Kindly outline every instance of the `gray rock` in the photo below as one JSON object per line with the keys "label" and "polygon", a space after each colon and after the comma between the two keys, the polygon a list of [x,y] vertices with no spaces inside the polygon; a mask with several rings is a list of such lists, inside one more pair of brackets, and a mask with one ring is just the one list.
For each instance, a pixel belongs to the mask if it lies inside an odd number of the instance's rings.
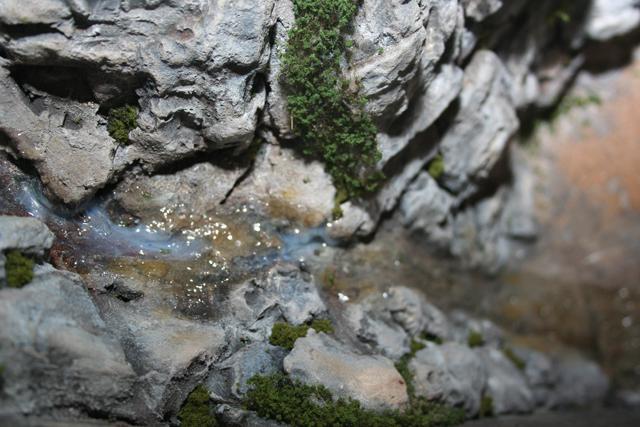
{"label": "gray rock", "polygon": [[508,141],[518,128],[519,122],[510,95],[510,78],[499,58],[494,53],[487,51],[478,51],[466,69],[459,110],[454,119],[450,128],[444,136],[440,145],[445,167],[442,179],[445,186],[455,193],[472,194],[475,190],[473,183],[479,180],[486,179],[505,149]]}
{"label": "gray rock", "polygon": [[553,366],[552,360],[545,354],[533,350],[521,348],[514,348],[513,350],[518,357],[525,363],[524,374],[530,389],[532,390],[535,404],[538,407],[545,407],[550,396],[550,392],[558,380],[558,375]]}
{"label": "gray rock", "polygon": [[603,41],[629,33],[640,25],[640,2],[637,0],[595,0],[591,9],[587,25],[587,34],[593,39]]}
{"label": "gray rock", "polygon": [[511,360],[506,358],[502,351],[495,348],[482,348],[477,351],[482,361],[487,373],[487,379],[485,395],[492,397],[493,407],[493,411],[495,415],[531,412],[535,406],[534,396],[528,385],[522,372],[517,369]]}
{"label": "gray rock", "polygon": [[455,203],[455,199],[447,192],[439,187],[435,180],[426,172],[422,172],[407,189],[401,200],[399,208],[400,220],[405,227],[424,233],[431,242],[441,243],[441,245],[447,247],[452,237],[450,227],[447,227],[447,222],[450,218],[451,210]]}
{"label": "gray rock", "polygon": [[55,270],[48,266],[37,267],[35,277],[30,285],[21,289],[0,289],[0,318],[4,326],[0,332],[0,357],[5,366],[3,391],[4,397],[0,405],[0,414],[74,413],[79,414],[107,413],[122,419],[144,418],[144,408],[132,409],[131,402],[137,378],[120,343],[110,332],[97,311],[78,276]]}
{"label": "gray rock", "polygon": [[32,91],[31,99],[27,98],[16,83],[10,78],[8,70],[0,64],[0,97],[4,100],[0,106],[0,114],[3,118],[0,129],[6,136],[15,154],[32,162],[38,171],[43,182],[52,195],[65,203],[76,204],[86,200],[107,183],[113,172],[112,162],[116,146],[106,131],[105,122],[97,113],[98,105],[94,103],[83,103],[46,95],[39,91]]}
{"label": "gray rock", "polygon": [[[42,71],[36,66],[41,64],[51,66],[46,76],[52,84],[45,89],[52,91],[55,86],[73,85],[80,95],[71,93],[83,102],[87,99],[108,107],[137,98],[141,109],[137,127],[130,135],[132,145],[116,148],[113,140],[107,135],[104,124],[95,114],[97,105],[67,101],[81,119],[81,129],[62,131],[60,121],[48,122],[31,114],[7,114],[13,110],[18,113],[29,108],[6,73],[2,75],[4,104],[3,128],[15,130],[8,135],[22,156],[37,162],[43,176],[52,175],[47,184],[51,191],[66,202],[72,203],[85,200],[108,181],[111,174],[135,162],[151,170],[163,165],[206,150],[228,147],[246,147],[254,137],[257,123],[266,101],[265,74],[271,51],[269,32],[276,20],[274,13],[275,0],[256,3],[251,1],[219,2],[129,2],[121,4],[111,1],[86,3],[74,1],[50,1],[31,5],[7,0],[0,11],[2,23],[19,29],[26,24],[37,30],[15,39],[3,29],[3,56],[11,58],[10,67],[21,66],[35,73],[34,82],[42,81]],[[43,142],[36,135],[50,132],[66,149],[57,151],[60,155],[37,158],[35,153],[22,152]],[[56,171],[67,164],[77,165],[81,159],[85,164],[64,173]],[[76,75],[68,71],[81,70]]]}
{"label": "gray rock", "polygon": [[436,307],[428,302],[424,295],[417,291],[406,287],[398,286],[389,288],[386,306],[393,318],[410,336],[417,337],[424,333],[444,339],[450,338],[452,334],[451,326],[446,316]]}
{"label": "gray rock", "polygon": [[460,310],[455,310],[448,314],[450,320],[453,325],[455,340],[465,345],[467,344],[469,335],[472,331],[481,334],[485,345],[492,346],[496,348],[502,347],[504,340],[504,334],[503,330],[491,321],[487,319],[481,319],[475,318]]}
{"label": "gray rock", "polygon": [[24,253],[41,256],[52,246],[54,238],[53,234],[46,225],[34,218],[24,217],[0,216],[0,253],[12,249],[17,249]]}
{"label": "gray rock", "polygon": [[387,409],[400,409],[408,403],[408,397],[405,383],[391,361],[381,356],[369,356],[356,354],[350,349],[324,333],[320,333],[310,330],[305,338],[297,339],[293,351],[284,359],[284,368],[291,378],[310,384],[320,384],[326,387],[336,396],[354,399],[360,401],[365,408],[376,410]]}
{"label": "gray rock", "polygon": [[248,380],[257,375],[266,375],[281,371],[284,358],[287,354],[287,350],[262,342],[256,342],[243,347],[227,359],[215,366],[206,383],[208,388],[214,392],[217,396],[228,396],[233,399],[240,400],[248,390]]}
{"label": "gray rock", "polygon": [[554,368],[558,374],[558,380],[552,392],[548,402],[548,407],[558,408],[584,407],[588,405],[596,405],[601,404],[610,386],[608,378],[602,370],[596,363],[577,357],[565,357],[554,361]]}
{"label": "gray rock", "polygon": [[502,7],[503,3],[501,0],[462,0],[466,16],[478,22],[482,21],[491,15],[497,12]]}
{"label": "gray rock", "polygon": [[414,376],[415,395],[425,397],[430,400],[437,400],[450,405],[463,408],[468,416],[475,416],[480,408],[481,396],[486,384],[487,374],[481,359],[476,353],[467,347],[460,344],[451,342],[442,345],[428,344],[427,348],[420,350],[410,362],[409,367]]}

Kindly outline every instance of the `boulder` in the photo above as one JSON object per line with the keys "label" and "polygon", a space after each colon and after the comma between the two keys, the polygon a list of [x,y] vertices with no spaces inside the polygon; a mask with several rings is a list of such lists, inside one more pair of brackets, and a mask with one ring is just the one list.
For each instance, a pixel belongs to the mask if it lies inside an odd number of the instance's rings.
{"label": "boulder", "polygon": [[307,384],[318,385],[323,385],[337,397],[350,398],[360,401],[364,407],[372,410],[393,409],[402,409],[408,402],[408,397],[404,380],[396,370],[392,361],[382,356],[371,356],[358,354],[328,335],[310,330],[305,338],[297,339],[293,351],[284,359],[284,368],[291,378]]}

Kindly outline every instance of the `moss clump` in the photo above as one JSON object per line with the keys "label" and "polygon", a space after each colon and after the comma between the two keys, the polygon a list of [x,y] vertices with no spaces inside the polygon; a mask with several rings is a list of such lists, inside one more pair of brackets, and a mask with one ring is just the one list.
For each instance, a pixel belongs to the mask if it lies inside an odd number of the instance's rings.
{"label": "moss clump", "polygon": [[209,394],[206,388],[202,385],[198,385],[188,396],[183,406],[178,413],[178,418],[182,427],[217,427],[218,425],[216,418],[211,414],[209,403]]}
{"label": "moss clump", "polygon": [[485,342],[484,343],[484,338],[482,334],[479,332],[473,330],[469,332],[467,340],[468,344],[468,346],[472,348],[477,347],[483,346]]}
{"label": "moss clump", "polygon": [[33,270],[35,264],[33,260],[25,256],[19,250],[11,250],[6,253],[5,272],[8,286],[14,288],[21,288],[33,280]]}
{"label": "moss clump", "polygon": [[438,345],[441,345],[445,342],[442,338],[430,333],[424,332],[419,336],[424,340],[427,341],[432,342]]}
{"label": "moss clump", "polygon": [[343,399],[334,400],[330,392],[324,386],[312,386],[293,381],[281,373],[268,376],[255,376],[249,382],[250,388],[245,398],[244,404],[247,409],[256,411],[259,416],[295,426],[336,427],[346,426],[389,427],[414,427],[451,426],[464,421],[464,413],[459,410],[421,400],[414,403],[406,412],[390,411],[378,413],[364,409],[357,400]]}
{"label": "moss clump", "polygon": [[428,166],[428,172],[431,177],[437,180],[442,176],[445,170],[444,160],[442,154],[437,154],[431,161]]}
{"label": "moss clump", "polygon": [[481,398],[481,402],[478,416],[481,418],[490,417],[492,417],[494,414],[493,400],[491,396],[485,395]]}
{"label": "moss clump", "polygon": [[126,105],[122,107],[113,108],[109,111],[108,118],[107,129],[112,138],[122,145],[125,145],[129,143],[129,133],[137,127],[138,108],[130,105]]}
{"label": "moss clump", "polygon": [[[286,50],[282,57],[283,67],[283,79],[288,92],[287,101],[293,130],[304,141],[304,153],[323,159],[326,168],[339,192],[344,192],[347,198],[358,197],[375,189],[382,178],[375,166],[381,157],[376,141],[376,127],[371,118],[364,110],[366,99],[358,94],[357,86],[343,77],[342,62],[351,44],[345,37],[358,10],[359,0],[294,0],[295,25],[290,31]],[[334,214],[339,217],[339,212],[336,208]]]}
{"label": "moss clump", "polygon": [[278,322],[274,324],[269,341],[273,345],[279,346],[289,350],[293,349],[296,340],[305,336],[310,328],[311,328],[318,332],[323,332],[328,334],[333,333],[334,329],[330,320],[322,319],[318,319],[313,321],[310,325],[304,324],[296,326],[283,322]]}
{"label": "moss clump", "polygon": [[405,381],[407,388],[407,392],[410,398],[413,399],[415,394],[415,389],[413,383],[413,375],[408,366],[410,361],[414,358],[416,353],[426,347],[424,344],[416,340],[412,340],[410,344],[410,352],[403,355],[398,362],[396,362],[395,366],[398,371]]}
{"label": "moss clump", "polygon": [[521,371],[525,369],[526,365],[525,361],[520,358],[511,348],[507,347],[503,349],[503,354]]}

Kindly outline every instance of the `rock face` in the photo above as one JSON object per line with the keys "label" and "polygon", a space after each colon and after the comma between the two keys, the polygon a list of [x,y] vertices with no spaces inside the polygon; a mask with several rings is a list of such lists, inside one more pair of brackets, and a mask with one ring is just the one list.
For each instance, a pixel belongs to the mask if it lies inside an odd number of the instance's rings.
{"label": "rock face", "polygon": [[408,403],[406,384],[390,360],[380,356],[369,356],[356,354],[350,349],[325,334],[310,330],[305,338],[297,340],[294,349],[284,360],[284,369],[292,378],[310,384],[321,384],[331,391],[335,396],[357,399],[366,408],[377,410],[382,409],[400,409]]}

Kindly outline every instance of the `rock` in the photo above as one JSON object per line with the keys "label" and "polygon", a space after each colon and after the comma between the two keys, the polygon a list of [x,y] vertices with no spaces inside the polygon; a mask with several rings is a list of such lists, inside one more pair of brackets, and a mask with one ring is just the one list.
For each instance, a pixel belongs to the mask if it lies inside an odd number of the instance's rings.
{"label": "rock", "polygon": [[481,396],[486,384],[487,374],[481,359],[476,353],[466,346],[457,343],[449,342],[442,345],[430,345],[426,348],[417,352],[409,364],[409,368],[414,375],[415,395],[425,397],[430,400],[435,400],[464,409],[468,416],[475,416],[480,408]]}
{"label": "rock", "polygon": [[517,356],[525,363],[524,374],[528,384],[533,394],[534,400],[536,407],[546,407],[551,391],[558,380],[557,373],[554,369],[551,359],[546,355],[540,352],[522,348],[514,348],[513,350]]}
{"label": "rock", "polygon": [[462,0],[466,16],[478,22],[485,20],[486,18],[495,13],[502,7],[503,3],[501,0]]}
{"label": "rock", "polygon": [[567,408],[601,404],[605,396],[609,389],[609,381],[607,377],[600,367],[593,362],[577,357],[564,357],[554,362],[554,369],[558,374],[558,381],[553,390],[548,402],[548,406],[552,408]]}
{"label": "rock", "polygon": [[447,221],[450,220],[451,210],[455,203],[455,199],[448,193],[439,187],[435,180],[426,172],[421,172],[416,179],[407,189],[401,200],[399,211],[400,220],[405,227],[424,233],[432,242],[439,242],[443,246],[447,247],[452,237],[450,227],[447,227]]}
{"label": "rock", "polygon": [[19,156],[33,162],[43,183],[53,196],[65,203],[77,205],[89,198],[109,181],[113,172],[112,162],[116,146],[107,133],[104,119],[97,115],[98,105],[94,103],[82,103],[53,96],[48,96],[39,91],[32,91],[30,100],[11,78],[8,70],[0,65],[0,97],[3,101],[0,105],[0,114],[3,118],[0,131],[5,134],[14,152]]}
{"label": "rock", "polygon": [[637,0],[595,0],[591,8],[587,24],[587,33],[591,39],[601,41],[605,41],[629,33],[640,25],[640,2]]}
{"label": "rock", "polygon": [[234,427],[286,427],[286,425],[275,421],[260,418],[255,412],[246,410],[238,407],[226,404],[222,404],[216,406],[216,416],[225,426]]}
{"label": "rock", "polygon": [[47,226],[36,219],[27,217],[22,217],[0,216],[0,253],[12,249],[17,249],[24,253],[39,256],[43,256],[45,251],[49,250],[53,244],[54,236]]}
{"label": "rock", "polygon": [[[3,73],[3,128],[16,130],[7,134],[15,145],[21,146],[20,155],[37,163],[41,174],[47,177],[48,188],[66,203],[75,203],[85,200],[109,180],[110,175],[136,162],[151,170],[199,152],[228,147],[245,148],[252,140],[266,100],[266,71],[271,53],[269,33],[277,18],[274,14],[275,0],[256,3],[249,1],[203,3],[183,2],[129,2],[121,6],[113,1],[93,3],[50,1],[43,5],[7,0],[1,8],[3,57],[11,58],[8,67],[20,67],[29,85],[40,86],[47,94],[65,93],[67,105],[76,109],[82,121],[80,129],[65,131],[58,119],[49,123],[29,112],[11,78]],[[129,102],[140,106],[137,128],[130,133],[131,145],[120,147],[114,157],[115,145],[96,113],[98,104],[107,108]],[[36,135],[51,132],[55,138],[44,138],[56,143],[58,156],[38,157],[31,147],[44,144]],[[22,30],[27,24],[31,30],[22,37],[11,37]],[[73,170],[70,166],[80,163],[84,165]],[[66,94],[62,87],[72,87]],[[28,129],[32,135],[20,134]]]}
{"label": "rock", "polygon": [[503,346],[504,340],[504,331],[488,319],[477,319],[460,310],[455,310],[448,314],[454,329],[454,334],[456,341],[466,345],[468,341],[469,334],[473,332],[478,333],[483,337],[484,344],[498,348]]}
{"label": "rock", "polygon": [[493,348],[482,348],[477,351],[482,361],[487,373],[487,379],[485,395],[492,397],[493,407],[493,413],[496,415],[519,413],[529,413],[534,409],[535,405],[534,397],[532,392],[529,388],[523,374],[516,367],[500,350]]}
{"label": "rock", "polygon": [[349,329],[353,331],[358,339],[367,346],[372,351],[377,352],[393,360],[399,360],[402,356],[410,351],[409,343],[411,339],[399,324],[395,323],[389,312],[385,310],[378,298],[367,298],[361,303],[348,305],[344,313],[345,321]]}
{"label": "rock", "polygon": [[328,335],[310,330],[305,338],[297,339],[293,351],[284,359],[284,368],[291,378],[307,384],[323,385],[337,397],[352,398],[361,402],[365,408],[376,410],[387,409],[400,409],[408,403],[406,384],[390,360],[381,356],[369,356],[357,354]]}
{"label": "rock", "polygon": [[214,392],[216,396],[227,396],[232,399],[241,400],[248,389],[247,381],[256,375],[267,375],[281,371],[284,358],[287,354],[287,350],[280,347],[273,346],[267,343],[261,342],[256,342],[243,347],[226,360],[216,365],[213,372],[209,376],[206,383],[208,388]]}
{"label": "rock", "polygon": [[3,392],[4,397],[0,405],[0,412],[4,414],[35,414],[50,413],[85,414],[108,413],[117,418],[127,420],[144,418],[145,407],[131,407],[137,377],[118,339],[109,331],[77,276],[71,273],[57,271],[49,266],[39,266],[30,285],[21,289],[0,289],[0,317],[3,327],[0,332],[0,358],[5,366]]}
{"label": "rock", "polygon": [[442,339],[446,339],[450,338],[452,333],[450,324],[446,316],[436,307],[428,302],[422,293],[406,287],[398,286],[394,286],[389,289],[386,305],[393,318],[410,336],[417,337],[422,334],[426,334],[438,337]]}
{"label": "rock", "polygon": [[475,182],[486,179],[505,149],[508,141],[518,128],[519,124],[510,95],[511,84],[507,73],[499,58],[491,51],[478,51],[465,70],[465,77],[461,94],[459,110],[453,119],[450,129],[445,134],[439,147],[444,159],[444,172],[442,181],[447,188],[455,193],[462,193],[467,196],[475,192]]}

